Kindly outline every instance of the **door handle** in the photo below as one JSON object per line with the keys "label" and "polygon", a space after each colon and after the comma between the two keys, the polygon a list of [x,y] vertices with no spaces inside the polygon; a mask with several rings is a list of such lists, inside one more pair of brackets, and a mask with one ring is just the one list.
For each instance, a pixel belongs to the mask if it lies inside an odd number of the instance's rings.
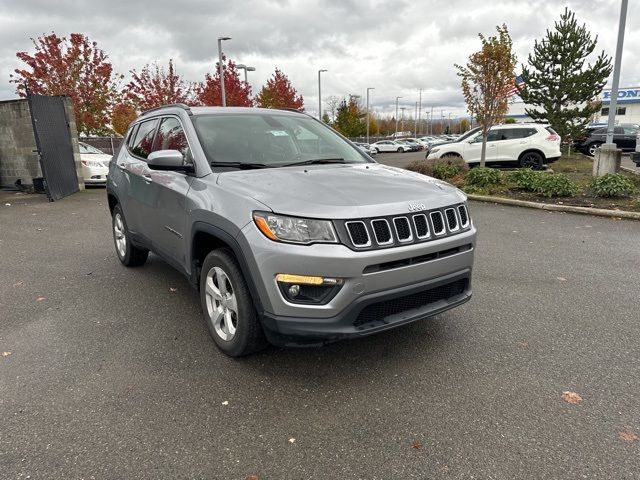
{"label": "door handle", "polygon": [[123,164],[116,163],[116,165],[120,170],[124,171],[125,169],[125,165]]}
{"label": "door handle", "polygon": [[153,180],[151,176],[147,174],[143,174],[142,177],[145,181],[145,182],[149,183],[153,182]]}

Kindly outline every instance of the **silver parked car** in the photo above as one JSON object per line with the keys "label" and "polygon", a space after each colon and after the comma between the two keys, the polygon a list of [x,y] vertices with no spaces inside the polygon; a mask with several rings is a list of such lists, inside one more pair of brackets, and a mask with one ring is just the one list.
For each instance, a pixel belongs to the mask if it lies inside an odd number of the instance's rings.
{"label": "silver parked car", "polygon": [[121,149],[110,165],[107,190],[116,253],[121,263],[130,267],[144,264],[151,250],[183,273],[199,291],[202,310],[213,340],[223,352],[234,357],[260,350],[267,341],[280,345],[318,344],[376,333],[437,314],[470,300],[476,231],[467,209],[465,194],[453,186],[419,174],[379,164],[321,122],[303,113],[269,109],[172,106],[147,111],[131,125]]}

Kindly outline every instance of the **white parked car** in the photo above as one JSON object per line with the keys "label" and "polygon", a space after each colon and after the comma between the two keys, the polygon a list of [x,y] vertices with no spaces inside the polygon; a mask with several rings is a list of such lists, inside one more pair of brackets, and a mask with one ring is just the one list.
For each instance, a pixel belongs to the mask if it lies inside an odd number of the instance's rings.
{"label": "white parked car", "polygon": [[369,155],[374,155],[378,152],[369,144],[367,143],[358,142],[354,142],[355,145],[359,148],[365,153]]}
{"label": "white parked car", "polygon": [[411,151],[411,145],[405,144],[392,140],[381,140],[370,145],[376,150],[377,153],[382,152],[396,152],[401,153]]}
{"label": "white parked car", "polygon": [[104,153],[98,149],[92,146],[82,142],[79,142],[79,147],[84,183],[88,185],[106,185],[107,178],[109,167],[109,163],[112,157],[112,156]]}
{"label": "white parked car", "polygon": [[[540,124],[525,124],[519,125],[509,124],[492,126],[488,134],[485,159],[487,163],[517,163],[522,167],[540,168],[543,164],[553,162],[561,157],[560,148],[561,137],[549,126]],[[461,137],[458,141],[432,146],[426,158],[431,159],[440,158],[444,156],[453,156],[462,157],[466,163],[473,164],[480,162],[482,143],[482,133],[478,131],[467,137]]]}

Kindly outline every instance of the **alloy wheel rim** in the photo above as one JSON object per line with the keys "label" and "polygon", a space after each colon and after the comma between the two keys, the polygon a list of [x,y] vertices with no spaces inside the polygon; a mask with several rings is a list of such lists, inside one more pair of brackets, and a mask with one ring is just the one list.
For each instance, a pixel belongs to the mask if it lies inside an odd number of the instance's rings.
{"label": "alloy wheel rim", "polygon": [[216,334],[224,341],[231,341],[236,334],[238,314],[237,300],[233,286],[229,278],[222,268],[218,267],[213,267],[207,274],[205,284],[205,294],[207,313]]}
{"label": "alloy wheel rim", "polygon": [[527,154],[523,159],[523,166],[526,167],[534,167],[538,166],[538,161],[537,157],[531,154]]}
{"label": "alloy wheel rim", "polygon": [[589,148],[589,152],[591,156],[595,156],[596,150],[597,152],[598,147],[597,145],[593,145]]}
{"label": "alloy wheel rim", "polygon": [[124,258],[126,253],[126,238],[124,226],[123,222],[122,217],[120,213],[116,213],[113,227],[114,231],[114,235],[116,246],[117,251],[120,257],[120,258]]}

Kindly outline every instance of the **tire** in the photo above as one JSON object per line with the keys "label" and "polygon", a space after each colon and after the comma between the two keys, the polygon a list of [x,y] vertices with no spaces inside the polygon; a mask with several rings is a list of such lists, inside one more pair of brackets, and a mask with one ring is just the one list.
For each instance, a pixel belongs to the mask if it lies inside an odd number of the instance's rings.
{"label": "tire", "polygon": [[446,153],[439,157],[445,159],[462,158],[459,154],[455,153]]}
{"label": "tire", "polygon": [[148,258],[149,250],[134,246],[131,242],[125,219],[120,206],[116,205],[113,210],[112,217],[112,231],[114,240],[114,244],[117,256],[122,264],[128,267],[142,266]]}
{"label": "tire", "polygon": [[379,148],[375,147],[377,148],[374,148],[376,154],[379,154],[380,152]]}
{"label": "tire", "polygon": [[519,164],[521,168],[531,168],[535,170],[541,170],[544,161],[544,157],[540,153],[532,151],[522,153],[519,159]]}
{"label": "tire", "polygon": [[246,282],[239,266],[231,250],[224,248],[211,251],[204,260],[200,278],[200,294],[202,310],[211,335],[218,348],[228,356],[237,357],[250,354],[266,347],[267,343]]}
{"label": "tire", "polygon": [[400,146],[397,150],[397,153],[404,153],[404,149],[401,147]]}
{"label": "tire", "polygon": [[602,143],[600,142],[593,142],[587,147],[587,151],[588,155],[593,156],[591,157],[595,156],[596,150],[601,147]]}

